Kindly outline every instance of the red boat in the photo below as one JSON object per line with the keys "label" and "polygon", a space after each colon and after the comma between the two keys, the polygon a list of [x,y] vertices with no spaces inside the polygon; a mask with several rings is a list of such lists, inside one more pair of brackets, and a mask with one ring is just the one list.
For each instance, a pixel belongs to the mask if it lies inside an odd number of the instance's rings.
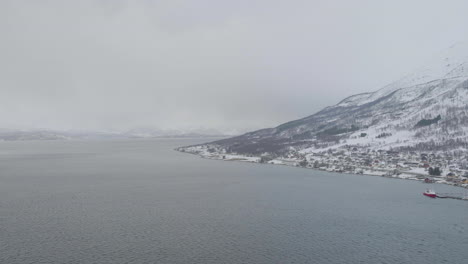
{"label": "red boat", "polygon": [[422,194],[424,195],[432,198],[436,198],[437,196],[437,194],[435,193],[436,192],[430,189],[426,189],[426,191]]}

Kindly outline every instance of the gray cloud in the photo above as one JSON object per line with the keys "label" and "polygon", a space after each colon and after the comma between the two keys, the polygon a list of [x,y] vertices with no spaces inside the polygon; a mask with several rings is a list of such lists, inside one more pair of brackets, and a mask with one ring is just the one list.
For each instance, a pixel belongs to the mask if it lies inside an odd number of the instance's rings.
{"label": "gray cloud", "polygon": [[375,90],[412,70],[433,54],[465,38],[468,33],[468,17],[465,13],[468,8],[467,1],[267,1],[172,0],[164,1],[115,1],[107,0],[59,1],[5,0],[0,2],[0,93],[0,127],[33,128],[118,130],[141,126],[184,129],[200,127],[242,131],[271,126],[308,115],[355,93]]}

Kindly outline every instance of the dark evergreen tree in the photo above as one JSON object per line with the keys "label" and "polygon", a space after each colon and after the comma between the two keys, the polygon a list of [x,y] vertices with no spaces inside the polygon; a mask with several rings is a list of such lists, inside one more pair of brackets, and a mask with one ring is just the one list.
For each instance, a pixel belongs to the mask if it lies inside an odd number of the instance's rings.
{"label": "dark evergreen tree", "polygon": [[305,159],[300,162],[299,163],[300,166],[302,167],[306,167],[308,164],[307,160]]}
{"label": "dark evergreen tree", "polygon": [[438,167],[434,168],[430,167],[428,173],[430,174],[428,175],[436,176],[440,176],[442,174],[442,170]]}

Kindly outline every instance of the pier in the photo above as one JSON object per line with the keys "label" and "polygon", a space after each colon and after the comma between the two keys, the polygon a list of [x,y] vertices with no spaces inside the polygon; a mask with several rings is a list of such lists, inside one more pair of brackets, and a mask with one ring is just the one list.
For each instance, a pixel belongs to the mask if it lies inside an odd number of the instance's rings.
{"label": "pier", "polygon": [[466,193],[438,193],[436,194],[437,198],[446,198],[451,199],[464,200],[468,200],[468,194]]}

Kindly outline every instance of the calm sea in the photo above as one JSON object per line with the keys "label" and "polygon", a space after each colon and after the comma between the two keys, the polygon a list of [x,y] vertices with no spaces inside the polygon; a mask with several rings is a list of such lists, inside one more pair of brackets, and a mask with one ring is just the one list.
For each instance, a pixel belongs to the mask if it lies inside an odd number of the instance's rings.
{"label": "calm sea", "polygon": [[[423,183],[378,177],[335,174],[291,167],[207,160],[172,150],[178,146],[201,142],[204,140],[123,140],[119,141],[80,141],[0,142],[0,263],[231,263],[370,263],[468,263],[468,201],[426,198],[421,194],[426,187]],[[436,185],[436,191],[461,192],[458,188]]]}

